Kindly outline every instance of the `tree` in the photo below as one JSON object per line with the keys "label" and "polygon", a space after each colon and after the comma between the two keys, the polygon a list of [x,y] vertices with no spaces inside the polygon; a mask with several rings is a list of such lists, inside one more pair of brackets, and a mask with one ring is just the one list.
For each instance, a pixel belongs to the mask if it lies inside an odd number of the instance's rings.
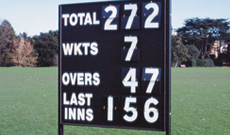
{"label": "tree", "polygon": [[12,61],[17,67],[21,67],[21,66],[25,67],[29,66],[34,67],[36,66],[37,59],[38,58],[34,56],[34,49],[33,45],[31,45],[30,41],[25,39],[24,37],[19,37],[15,39],[13,48],[12,53]]}
{"label": "tree", "polygon": [[40,33],[40,35],[39,36],[35,36],[30,39],[32,44],[34,44],[34,48],[36,52],[37,54],[38,52],[37,66],[42,67],[47,66],[51,66],[55,65],[55,56],[58,52],[58,31],[50,31],[47,33]]}
{"label": "tree", "polygon": [[29,35],[25,32],[22,33],[19,33],[19,38],[24,38],[25,40],[29,40],[31,38],[27,36]]}
{"label": "tree", "polygon": [[172,63],[175,63],[175,67],[177,67],[179,61],[187,61],[188,57],[189,59],[190,57],[188,54],[188,49],[183,45],[182,40],[180,37],[176,36],[172,36],[172,49],[171,47],[172,55]]}
{"label": "tree", "polygon": [[196,46],[194,45],[186,45],[186,47],[188,50],[188,54],[190,55],[191,59],[198,59],[199,55],[200,57],[200,52]]}
{"label": "tree", "polygon": [[11,51],[13,46],[13,42],[14,42],[16,35],[15,37],[15,33],[12,26],[11,25],[7,20],[4,20],[0,26],[0,66],[9,66],[11,62]]}
{"label": "tree", "polygon": [[207,18],[203,19],[197,18],[191,18],[193,19],[189,19],[185,20],[185,26],[181,28],[180,27],[177,31],[180,36],[182,36],[183,42],[186,45],[191,44],[195,44],[198,49],[199,49],[200,53],[202,59],[209,56],[210,48],[210,46],[215,40],[220,39],[225,39],[226,41],[230,41],[229,26],[230,22],[227,21],[227,19],[213,19]]}

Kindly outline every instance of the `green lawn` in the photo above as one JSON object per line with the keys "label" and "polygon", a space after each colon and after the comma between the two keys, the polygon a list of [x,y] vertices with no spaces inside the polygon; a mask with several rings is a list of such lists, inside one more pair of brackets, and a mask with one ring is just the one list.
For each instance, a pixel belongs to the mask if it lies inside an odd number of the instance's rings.
{"label": "green lawn", "polygon": [[[172,68],[172,135],[229,135],[230,133],[230,68]],[[41,135],[56,135],[58,130],[57,128],[58,122],[58,75],[58,69],[54,67],[50,68],[0,68],[0,135],[31,135],[36,134]],[[159,135],[164,135],[164,132],[143,131],[135,130],[100,128],[90,127],[64,126],[64,134],[72,135],[109,135],[114,134],[139,135],[150,135],[154,134]]]}

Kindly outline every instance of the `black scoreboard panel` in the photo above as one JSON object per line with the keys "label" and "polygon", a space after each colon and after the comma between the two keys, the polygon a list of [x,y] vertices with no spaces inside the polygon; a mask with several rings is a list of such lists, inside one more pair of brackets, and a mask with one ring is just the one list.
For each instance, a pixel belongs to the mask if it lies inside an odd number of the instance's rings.
{"label": "black scoreboard panel", "polygon": [[66,125],[80,125],[125,128],[143,129],[165,131],[165,73],[165,47],[164,8],[165,4],[163,0],[156,0],[154,1],[126,1],[65,5],[59,6],[60,14],[60,30],[59,77],[60,111],[60,123]]}

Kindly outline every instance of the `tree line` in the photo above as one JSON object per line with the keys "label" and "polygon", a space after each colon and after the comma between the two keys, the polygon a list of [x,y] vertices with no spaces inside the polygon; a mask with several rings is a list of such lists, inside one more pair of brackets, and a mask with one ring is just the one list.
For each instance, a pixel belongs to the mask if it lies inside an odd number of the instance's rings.
{"label": "tree line", "polygon": [[230,42],[230,28],[229,26],[230,22],[226,19],[217,19],[203,18],[205,19],[197,18],[192,18],[185,20],[185,25],[182,27],[176,30],[177,34],[176,35],[172,35],[172,66],[176,67],[182,64],[186,65],[187,66],[204,66],[209,67],[226,65],[230,65],[230,47],[228,47],[227,52],[228,53],[221,53],[218,49],[218,47],[213,49],[215,49],[218,51],[219,55],[220,56],[216,57],[215,56],[210,54],[210,53],[215,41],[222,41],[226,43],[224,44],[229,44]]}
{"label": "tree line", "polygon": [[[176,67],[184,64],[187,66],[218,66],[223,64],[223,59],[226,63],[230,64],[230,46],[226,54],[220,54],[219,58],[214,58],[210,56],[211,46],[216,40],[222,40],[230,44],[230,28],[228,19],[217,19],[203,18],[205,19],[197,18],[192,18],[185,20],[185,24],[186,25],[176,30],[177,34],[172,36],[172,66]],[[41,33],[38,35],[29,38],[25,32],[18,35],[15,34],[14,30],[9,21],[5,20],[0,24],[0,67],[9,66],[25,67],[29,66],[34,67],[39,67],[58,66],[58,31],[50,31],[46,33]]]}
{"label": "tree line", "polygon": [[40,33],[40,35],[31,37],[28,37],[26,33],[25,32],[18,35],[15,34],[14,30],[9,21],[5,20],[1,23],[0,28],[0,66],[5,67],[9,66],[24,67],[30,66],[31,67],[38,67],[57,66],[58,64],[58,31],[50,31],[47,33]]}

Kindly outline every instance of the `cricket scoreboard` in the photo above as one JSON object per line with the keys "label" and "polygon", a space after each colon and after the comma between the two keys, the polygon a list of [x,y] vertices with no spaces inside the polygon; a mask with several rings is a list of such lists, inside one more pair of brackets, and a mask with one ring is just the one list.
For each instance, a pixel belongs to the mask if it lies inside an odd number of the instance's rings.
{"label": "cricket scoreboard", "polygon": [[102,2],[65,5],[59,5],[59,32],[60,36],[59,43],[59,125],[66,125],[94,126],[153,130],[165,131],[168,112],[167,109],[167,95],[169,90],[168,83],[170,72],[168,64],[170,55],[168,53],[170,48],[168,34],[169,36],[169,16],[167,11],[168,0],[159,0],[149,1],[145,0],[139,1],[130,1]]}

